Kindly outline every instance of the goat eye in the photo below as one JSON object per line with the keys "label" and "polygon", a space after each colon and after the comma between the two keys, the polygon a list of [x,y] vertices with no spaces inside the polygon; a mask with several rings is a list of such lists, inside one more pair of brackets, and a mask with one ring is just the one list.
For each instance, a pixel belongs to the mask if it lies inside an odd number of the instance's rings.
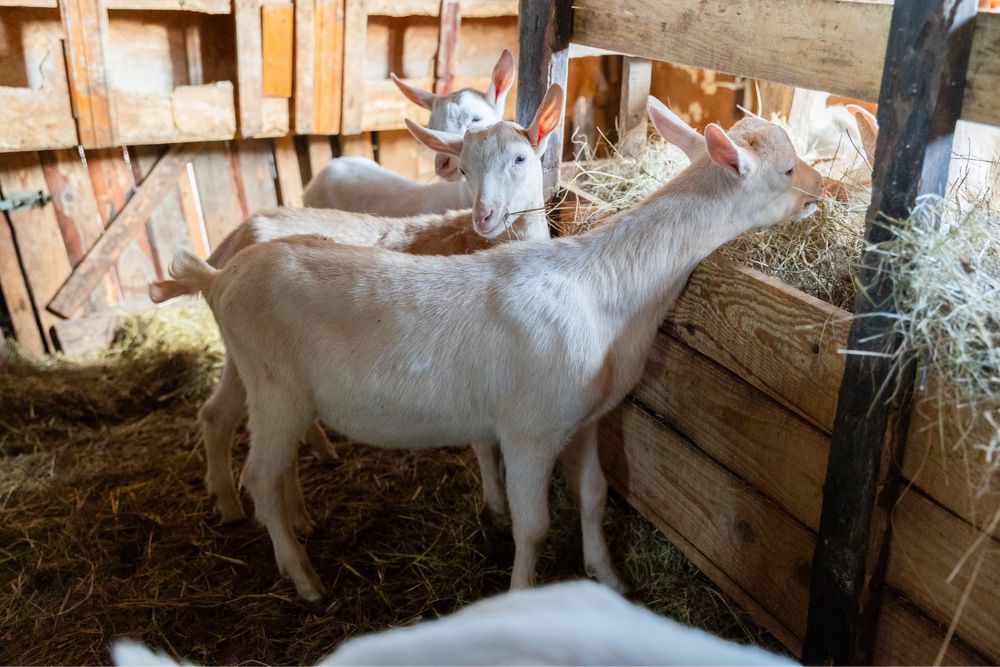
{"label": "goat eye", "polygon": [[462,176],[466,176],[466,174],[465,170],[460,168],[459,170]]}
{"label": "goat eye", "polygon": [[473,123],[477,123],[482,121],[482,117],[480,116],[475,116],[471,119]]}
{"label": "goat eye", "polygon": [[788,169],[785,173],[788,177],[789,176],[793,175],[794,169],[794,165],[793,167]]}
{"label": "goat eye", "polygon": [[522,155],[518,155],[515,159],[515,164],[521,164],[525,162],[526,158]]}

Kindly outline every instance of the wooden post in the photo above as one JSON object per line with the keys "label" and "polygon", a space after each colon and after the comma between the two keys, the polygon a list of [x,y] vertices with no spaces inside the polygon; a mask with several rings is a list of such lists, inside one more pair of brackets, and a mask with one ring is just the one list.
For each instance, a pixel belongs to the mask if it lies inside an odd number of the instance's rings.
{"label": "wooden post", "polygon": [[647,59],[624,56],[622,60],[622,71],[621,98],[618,118],[619,130],[619,150],[625,157],[639,157],[647,142],[647,101],[650,89],[652,65]]}
{"label": "wooden post", "polygon": [[[899,479],[898,467],[905,439],[914,370],[893,331],[896,310],[891,259],[868,252],[862,260],[859,281],[864,287],[857,298],[848,347],[856,353],[847,357],[835,418],[818,539],[812,565],[808,627],[804,641],[803,660],[808,663],[871,664],[889,539],[888,518],[898,493]],[[945,192],[954,126],[960,116],[977,0],[911,0],[894,5],[879,98],[880,131],[873,177],[873,195],[867,218],[866,242],[869,246],[892,240],[896,227],[914,223],[906,221],[919,194]]]}
{"label": "wooden post", "polygon": [[[530,125],[550,83],[560,84],[565,90],[568,76],[569,40],[572,29],[572,0],[519,0],[519,35],[520,51],[518,67],[518,85],[516,115],[517,121],[524,126]],[[562,127],[550,135],[547,149],[542,159],[544,191],[546,199],[553,194],[558,184],[563,145]]]}
{"label": "wooden post", "polygon": [[439,46],[436,57],[435,70],[435,93],[442,95],[451,93],[455,75],[458,38],[461,24],[461,12],[458,0],[442,0],[440,11]]}

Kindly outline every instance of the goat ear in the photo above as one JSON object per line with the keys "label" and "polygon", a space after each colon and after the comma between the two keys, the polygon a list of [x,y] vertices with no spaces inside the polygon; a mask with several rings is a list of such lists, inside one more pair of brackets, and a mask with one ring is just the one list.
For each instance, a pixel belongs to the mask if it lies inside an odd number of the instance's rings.
{"label": "goat ear", "polygon": [[553,130],[560,126],[563,112],[564,100],[563,89],[557,84],[552,84],[548,89],[542,102],[538,109],[534,118],[527,130],[529,140],[539,155],[544,152],[549,137]]}
{"label": "goat ear", "polygon": [[411,86],[400,79],[394,73],[390,73],[391,79],[403,94],[403,95],[416,104],[426,109],[431,110],[438,96],[431,92],[422,90]]}
{"label": "goat ear", "polygon": [[754,158],[747,150],[737,145],[719,125],[712,123],[706,127],[705,137],[708,154],[712,160],[732,173],[742,178],[748,176],[752,169]]}
{"label": "goat ear", "polygon": [[863,107],[853,104],[849,104],[846,108],[852,113],[856,121],[865,153],[869,164],[873,164],[878,134],[878,124],[876,116]]}
{"label": "goat ear", "polygon": [[463,144],[463,138],[458,135],[426,128],[416,123],[409,119],[404,120],[410,132],[418,141],[434,151],[457,157],[461,155]]}
{"label": "goat ear", "polygon": [[514,82],[514,60],[510,50],[504,49],[493,71],[489,88],[485,95],[486,99],[497,111],[502,116],[504,110],[506,97]]}
{"label": "goat ear", "polygon": [[655,129],[663,139],[681,149],[692,160],[705,150],[705,139],[658,99],[649,95],[647,106],[648,115]]}

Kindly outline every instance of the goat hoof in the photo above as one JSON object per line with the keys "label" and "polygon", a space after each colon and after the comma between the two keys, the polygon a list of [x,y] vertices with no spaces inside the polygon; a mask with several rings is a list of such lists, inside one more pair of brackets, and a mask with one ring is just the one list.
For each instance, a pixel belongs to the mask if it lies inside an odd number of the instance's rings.
{"label": "goat hoof", "polygon": [[600,583],[620,594],[625,596],[629,591],[629,586],[616,571],[613,566],[595,566],[588,563],[585,567],[588,576],[595,579]]}
{"label": "goat hoof", "polygon": [[221,516],[221,520],[223,524],[235,523],[244,519],[245,515],[243,508],[239,502],[234,503],[227,503],[216,501],[216,509]]}

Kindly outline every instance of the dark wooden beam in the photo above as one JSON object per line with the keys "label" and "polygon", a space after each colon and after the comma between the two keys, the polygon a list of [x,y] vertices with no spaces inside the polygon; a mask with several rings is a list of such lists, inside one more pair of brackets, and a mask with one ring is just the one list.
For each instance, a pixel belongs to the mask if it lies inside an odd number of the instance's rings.
{"label": "dark wooden beam", "polygon": [[[568,75],[569,49],[569,40],[572,29],[572,0],[519,0],[519,38],[520,46],[518,70],[516,121],[526,127],[530,124],[550,84],[557,83],[565,89]],[[553,194],[557,186],[563,146],[563,132],[561,127],[550,136],[546,152],[542,159],[544,188],[546,199]],[[565,120],[565,108],[562,115]]]}
{"label": "dark wooden beam", "polygon": [[[905,442],[914,369],[894,332],[896,306],[891,259],[868,252],[863,258],[859,275],[860,285],[848,346],[855,354],[848,355],[835,418],[818,540],[812,566],[808,627],[804,642],[803,661],[814,664],[871,664],[889,537],[888,517],[898,493],[898,464]],[[881,86],[878,115],[880,127],[873,177],[873,198],[867,217],[866,242],[870,246],[891,241],[899,225],[915,224],[907,219],[919,195],[945,192],[954,126],[960,115],[976,10],[976,0],[908,0],[894,5]]]}

